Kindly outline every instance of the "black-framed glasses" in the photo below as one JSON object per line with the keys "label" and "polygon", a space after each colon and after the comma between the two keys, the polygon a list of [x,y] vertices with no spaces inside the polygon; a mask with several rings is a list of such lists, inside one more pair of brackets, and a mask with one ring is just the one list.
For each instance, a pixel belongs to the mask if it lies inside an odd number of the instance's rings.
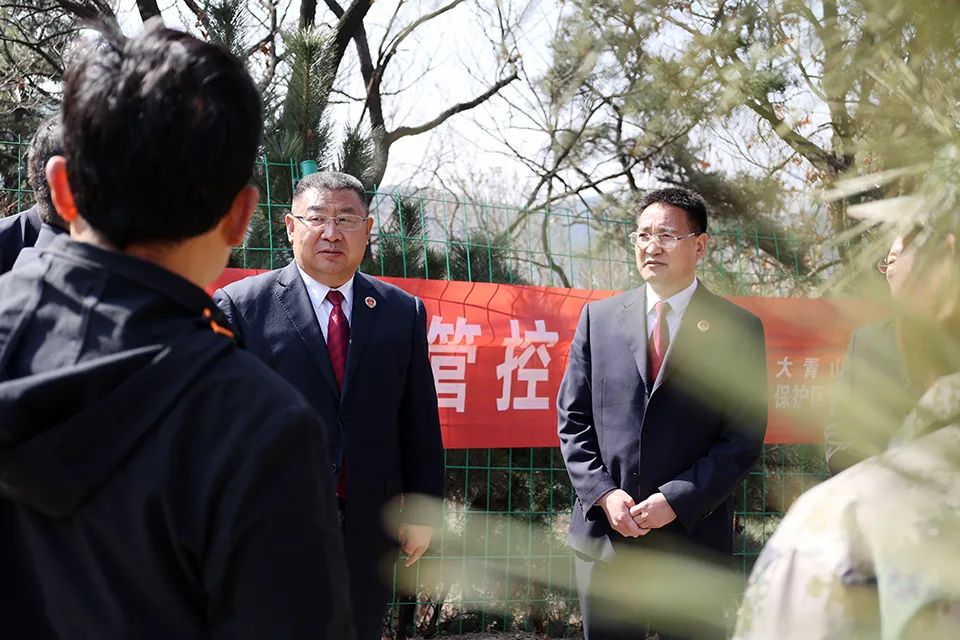
{"label": "black-framed glasses", "polygon": [[358,231],[362,226],[367,217],[354,214],[340,214],[336,216],[318,215],[306,216],[290,215],[312,230],[319,230],[325,227],[332,220],[337,228],[344,231]]}
{"label": "black-framed glasses", "polygon": [[659,246],[664,249],[672,249],[683,239],[700,235],[698,232],[693,232],[679,236],[668,233],[659,233],[653,234],[641,232],[631,232],[628,237],[632,246],[639,248],[647,247],[651,242],[656,241]]}

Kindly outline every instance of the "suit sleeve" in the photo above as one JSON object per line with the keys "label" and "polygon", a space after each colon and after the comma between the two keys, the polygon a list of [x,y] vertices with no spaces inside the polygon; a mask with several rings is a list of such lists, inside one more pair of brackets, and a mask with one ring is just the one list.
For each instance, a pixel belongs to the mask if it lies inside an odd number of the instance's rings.
{"label": "suit sleeve", "polygon": [[342,538],[334,500],[335,490],[329,468],[324,430],[310,410],[302,403],[285,403],[285,407],[275,407],[266,415],[248,415],[245,419],[258,422],[259,429],[236,429],[255,433],[236,455],[225,456],[217,469],[214,482],[223,486],[209,493],[216,496],[216,524],[204,549],[203,575],[210,599],[207,609],[213,639],[308,638],[335,640],[355,638],[348,592],[344,587],[348,580]]}
{"label": "suit sleeve", "polygon": [[725,363],[736,363],[736,370],[725,369],[728,375],[716,375],[712,380],[705,377],[697,382],[702,392],[709,395],[708,401],[724,400],[717,404],[722,413],[719,437],[713,446],[689,468],[659,488],[686,529],[691,530],[730,496],[761,455],[767,420],[767,380],[764,329],[759,319],[751,316],[750,320],[732,328],[731,337],[723,351]]}
{"label": "suit sleeve", "polygon": [[444,456],[435,383],[429,358],[426,311],[421,300],[416,298],[416,317],[413,328],[411,358],[406,377],[400,412],[400,446],[404,500],[401,520],[406,523],[438,526],[441,522],[441,503],[444,493]]}
{"label": "suit sleeve", "polygon": [[571,346],[566,370],[557,396],[558,430],[562,455],[574,489],[587,513],[604,494],[618,487],[603,464],[592,408],[591,364],[589,330],[590,318],[590,304],[583,308]]}
{"label": "suit sleeve", "polygon": [[240,315],[231,297],[221,288],[215,291],[212,297],[214,302],[224,314],[234,329],[239,329],[239,325]]}
{"label": "suit sleeve", "polygon": [[[229,294],[222,288],[216,290],[213,295],[213,301],[224,315],[237,336],[241,345],[247,349],[256,352],[253,346],[249,341],[253,334],[247,331],[246,324],[244,320],[243,314]],[[256,353],[265,361],[264,354]]]}

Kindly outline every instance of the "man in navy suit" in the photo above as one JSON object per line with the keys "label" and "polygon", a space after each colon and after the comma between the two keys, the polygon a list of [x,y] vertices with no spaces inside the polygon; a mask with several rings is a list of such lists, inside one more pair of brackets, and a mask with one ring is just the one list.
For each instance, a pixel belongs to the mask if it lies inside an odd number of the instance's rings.
{"label": "man in navy suit", "polygon": [[57,213],[51,200],[50,190],[44,175],[47,162],[54,156],[63,155],[62,130],[59,113],[44,121],[38,128],[28,150],[28,179],[36,201],[35,205],[19,213],[0,219],[0,274],[7,273],[17,262],[19,257],[24,250],[33,248],[40,249],[47,246],[53,238],[67,232],[67,224]]}
{"label": "man in navy suit", "polygon": [[[657,605],[629,595],[640,590],[674,601],[689,595],[672,588],[670,580],[653,572],[640,575],[618,575],[617,555],[629,547],[721,559],[732,554],[733,509],[731,494],[761,454],[766,422],[766,376],[763,327],[758,317],[708,291],[695,277],[697,264],[705,254],[708,240],[706,207],[700,196],[683,188],[651,191],[638,206],[637,229],[630,237],[644,286],[583,307],[557,400],[562,454],[577,497],[572,514],[568,542],[576,554],[576,573],[586,640],[635,639],[654,629],[697,638],[723,636],[721,616],[658,617]],[[620,616],[598,595],[616,584],[631,615]]]}
{"label": "man in navy suit", "polygon": [[[357,272],[373,227],[360,181],[346,174],[323,172],[307,175],[296,185],[291,212],[284,220],[295,258],[287,267],[231,284],[216,292],[214,298],[254,352],[291,383],[311,403],[327,425],[333,473],[337,478],[356,627],[359,640],[379,640],[388,591],[383,571],[391,559],[391,537],[398,539],[409,567],[425,552],[440,518],[439,501],[443,494],[444,468],[435,385],[428,356],[426,314],[422,301],[393,286]],[[383,507],[401,495],[403,502],[400,531],[384,531]]]}

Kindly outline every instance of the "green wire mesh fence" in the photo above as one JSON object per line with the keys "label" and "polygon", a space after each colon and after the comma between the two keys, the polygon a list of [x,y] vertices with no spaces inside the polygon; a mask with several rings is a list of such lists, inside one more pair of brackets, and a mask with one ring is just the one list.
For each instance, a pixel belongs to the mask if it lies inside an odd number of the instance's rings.
{"label": "green wire mesh fence", "polygon": [[[564,543],[573,496],[559,451],[547,448],[447,450],[446,457],[446,532],[437,539],[426,556],[413,569],[394,568],[396,579],[405,571],[413,572],[417,593],[405,594],[395,587],[388,624],[394,637],[496,630],[529,630],[560,638],[576,636],[578,611],[573,585],[572,558]],[[597,207],[526,209],[496,205],[435,191],[380,188],[370,192],[371,214],[375,217],[374,236],[361,270],[374,275],[604,289],[626,289],[640,284],[627,236],[634,222],[629,213],[597,203]],[[711,288],[723,294],[772,296],[809,295],[819,283],[805,266],[797,243],[781,234],[762,230],[734,220],[711,220],[711,251],[701,274]],[[736,492],[736,562],[745,575],[792,500],[826,476],[821,447],[814,445],[766,446],[762,459]],[[246,242],[233,253],[230,266],[269,269],[285,265],[292,257],[284,226],[300,164],[260,160],[254,176],[262,197]],[[26,141],[0,142],[0,213],[7,216],[33,203],[26,181]],[[425,579],[418,574],[440,567],[444,578]],[[828,270],[815,277],[831,277]]]}

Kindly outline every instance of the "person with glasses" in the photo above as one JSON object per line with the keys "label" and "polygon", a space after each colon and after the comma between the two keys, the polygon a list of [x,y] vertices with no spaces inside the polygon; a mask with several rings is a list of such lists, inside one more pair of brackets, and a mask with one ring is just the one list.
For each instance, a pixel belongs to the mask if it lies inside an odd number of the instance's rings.
{"label": "person with glasses", "polygon": [[[676,553],[710,562],[729,562],[733,547],[733,492],[761,454],[767,415],[764,330],[758,317],[708,291],[695,275],[708,247],[706,204],[696,192],[670,187],[648,193],[639,204],[635,231],[629,235],[644,285],[619,295],[587,304],[581,314],[557,400],[561,449],[576,496],[567,540],[573,551],[586,640],[636,639],[655,631],[663,638],[685,637],[698,638],[724,637],[722,603],[717,602],[706,614],[665,617],[659,604],[681,597],[671,575],[625,575],[617,555],[638,549]],[[638,599],[628,612],[604,599],[601,594],[642,588],[663,598]]]}
{"label": "person with glasses", "polygon": [[[882,639],[953,640],[960,637],[960,447],[960,257],[957,240],[960,229],[957,202],[952,190],[957,170],[954,166],[923,184],[921,191],[903,196],[919,203],[909,215],[925,226],[886,268],[900,271],[895,297],[898,307],[894,322],[902,369],[911,385],[920,390],[916,403],[890,435],[885,450],[858,463],[802,494],[792,505],[760,553],[751,572],[733,636],[735,640]],[[881,403],[889,388],[877,387],[870,399]],[[948,185],[936,181],[943,175],[951,176]],[[903,224],[891,215],[886,225]]]}
{"label": "person with glasses", "polygon": [[[407,566],[414,564],[429,546],[434,528],[439,525],[444,482],[444,462],[435,385],[428,355],[426,312],[422,301],[396,287],[358,272],[373,225],[362,184],[354,177],[333,171],[307,175],[296,184],[291,211],[284,219],[295,258],[286,267],[230,284],[215,293],[213,297],[243,336],[248,347],[300,391],[328,425],[332,477],[336,478],[355,624],[359,640],[379,640],[389,591],[382,577],[383,560],[389,560],[398,539]],[[404,497],[399,531],[384,531],[382,511],[387,504],[400,496]]]}
{"label": "person with glasses", "polygon": [[[836,474],[863,460],[886,450],[890,437],[916,402],[919,393],[908,380],[897,345],[895,321],[889,318],[859,327],[854,330],[849,341],[841,375],[832,393],[830,411],[824,431],[826,463],[831,473]],[[887,255],[877,262],[878,269],[886,278],[895,305],[904,294],[905,284],[911,272],[915,256],[911,244],[916,232],[897,236]]]}

